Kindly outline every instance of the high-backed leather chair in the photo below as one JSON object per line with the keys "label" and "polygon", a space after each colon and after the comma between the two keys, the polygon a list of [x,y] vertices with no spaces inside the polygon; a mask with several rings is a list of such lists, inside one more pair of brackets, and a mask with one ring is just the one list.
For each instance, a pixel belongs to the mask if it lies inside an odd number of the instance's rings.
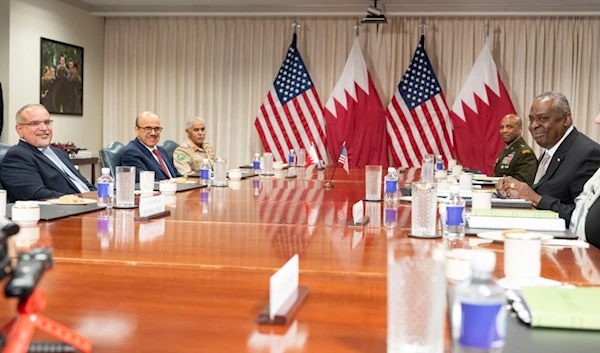
{"label": "high-backed leather chair", "polygon": [[[5,156],[9,148],[12,147],[11,145],[0,143],[0,169]],[[1,183],[0,181],[0,189],[4,189]]]}
{"label": "high-backed leather chair", "polygon": [[175,149],[180,145],[175,142],[171,140],[166,140],[163,145],[162,147],[164,148],[171,162],[173,162],[173,154],[175,150]]}
{"label": "high-backed leather chair", "polygon": [[116,175],[116,167],[121,165],[121,161],[125,148],[125,146],[119,142],[114,141],[109,144],[109,146],[100,150],[100,157],[103,168],[104,167],[110,168],[111,174],[115,179]]}

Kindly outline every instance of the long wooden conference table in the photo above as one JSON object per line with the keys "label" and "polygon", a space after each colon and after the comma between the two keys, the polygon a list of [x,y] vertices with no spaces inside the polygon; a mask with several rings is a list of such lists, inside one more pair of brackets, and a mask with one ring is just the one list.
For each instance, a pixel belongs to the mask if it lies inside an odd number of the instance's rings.
{"label": "long wooden conference table", "polygon": [[[274,177],[257,177],[231,183],[227,188],[196,189],[167,197],[172,216],[148,222],[134,221],[137,210],[114,209],[89,213],[39,224],[39,237],[33,245],[52,246],[55,268],[45,274],[39,287],[48,293],[48,305],[43,314],[94,340],[94,352],[386,352],[386,262],[388,241],[405,238],[410,229],[410,204],[402,203],[398,206],[397,225],[385,223],[382,203],[368,203],[365,207],[372,220],[363,228],[347,227],[352,205],[364,196],[364,170],[354,170],[348,175],[342,170],[337,170],[333,190],[323,188],[323,173],[318,171],[308,174],[301,170],[297,179]],[[309,287],[310,294],[299,309],[290,325],[282,327],[257,325],[256,317],[268,302],[269,277],[296,253],[300,255],[300,284]],[[543,252],[542,277],[580,285],[600,285],[600,250],[592,247],[588,249],[569,249]],[[16,314],[16,300],[0,300],[0,319],[5,322]],[[481,245],[498,253],[497,277],[502,277],[502,246],[497,244]],[[401,175],[401,184],[408,184],[419,175],[412,170]],[[37,332],[35,339],[43,340],[49,337]]]}

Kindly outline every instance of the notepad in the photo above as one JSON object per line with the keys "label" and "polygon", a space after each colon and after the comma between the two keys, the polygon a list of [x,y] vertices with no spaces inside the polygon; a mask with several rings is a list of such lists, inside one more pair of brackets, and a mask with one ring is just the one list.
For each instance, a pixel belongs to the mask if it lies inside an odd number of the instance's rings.
{"label": "notepad", "polygon": [[600,306],[598,303],[600,296],[600,287],[577,287],[573,288],[557,287],[522,287],[521,290],[523,298],[528,308],[532,319],[531,326],[536,327],[545,327],[579,329],[590,330],[600,330]]}

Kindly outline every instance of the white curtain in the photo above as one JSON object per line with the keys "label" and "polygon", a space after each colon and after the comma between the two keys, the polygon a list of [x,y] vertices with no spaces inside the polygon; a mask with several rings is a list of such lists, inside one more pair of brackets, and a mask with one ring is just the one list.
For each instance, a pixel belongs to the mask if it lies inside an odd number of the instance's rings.
{"label": "white curtain", "polygon": [[[254,119],[273,81],[292,38],[292,18],[248,18],[167,17],[163,18],[110,18],[106,20],[103,145],[115,140],[125,143],[132,139],[135,115],[146,110],[155,111],[161,118],[163,128],[162,142],[169,139],[179,142],[185,140],[184,121],[193,115],[203,117],[207,123],[207,141],[211,143],[217,155],[228,158],[230,167],[250,162],[254,152],[264,151],[254,127]],[[485,30],[488,23],[494,59],[518,113],[526,120],[533,97],[548,90],[562,91],[570,101],[576,127],[596,141],[600,137],[599,130],[593,122],[600,103],[600,17],[577,18],[523,17],[514,18],[434,17],[426,20],[426,48],[450,106],[461,88],[483,44]],[[356,18],[297,18],[301,26],[298,30],[298,47],[318,91],[322,104],[326,102],[342,70],[356,32]],[[359,31],[364,54],[379,89],[382,104],[386,107],[411,58],[419,39],[421,18],[395,17],[386,25],[363,25]],[[524,124],[524,138],[533,145],[533,141]]]}

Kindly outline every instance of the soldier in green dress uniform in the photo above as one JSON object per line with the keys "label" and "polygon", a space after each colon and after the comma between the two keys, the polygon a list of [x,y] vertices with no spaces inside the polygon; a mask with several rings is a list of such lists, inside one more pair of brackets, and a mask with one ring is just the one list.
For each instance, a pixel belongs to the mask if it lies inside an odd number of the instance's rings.
{"label": "soldier in green dress uniform", "polygon": [[537,169],[538,164],[537,159],[530,146],[524,140],[521,135],[522,131],[522,121],[520,117],[514,114],[508,114],[501,121],[500,131],[502,138],[507,145],[500,153],[495,165],[494,176],[499,177],[511,176],[530,185],[533,183]]}
{"label": "soldier in green dress uniform", "polygon": [[204,119],[197,117],[192,117],[186,123],[186,131],[188,138],[176,148],[173,154],[173,161],[176,168],[180,174],[185,175],[192,173],[198,173],[202,164],[203,159],[207,158],[212,167],[214,157],[212,147],[205,140],[205,124]]}

